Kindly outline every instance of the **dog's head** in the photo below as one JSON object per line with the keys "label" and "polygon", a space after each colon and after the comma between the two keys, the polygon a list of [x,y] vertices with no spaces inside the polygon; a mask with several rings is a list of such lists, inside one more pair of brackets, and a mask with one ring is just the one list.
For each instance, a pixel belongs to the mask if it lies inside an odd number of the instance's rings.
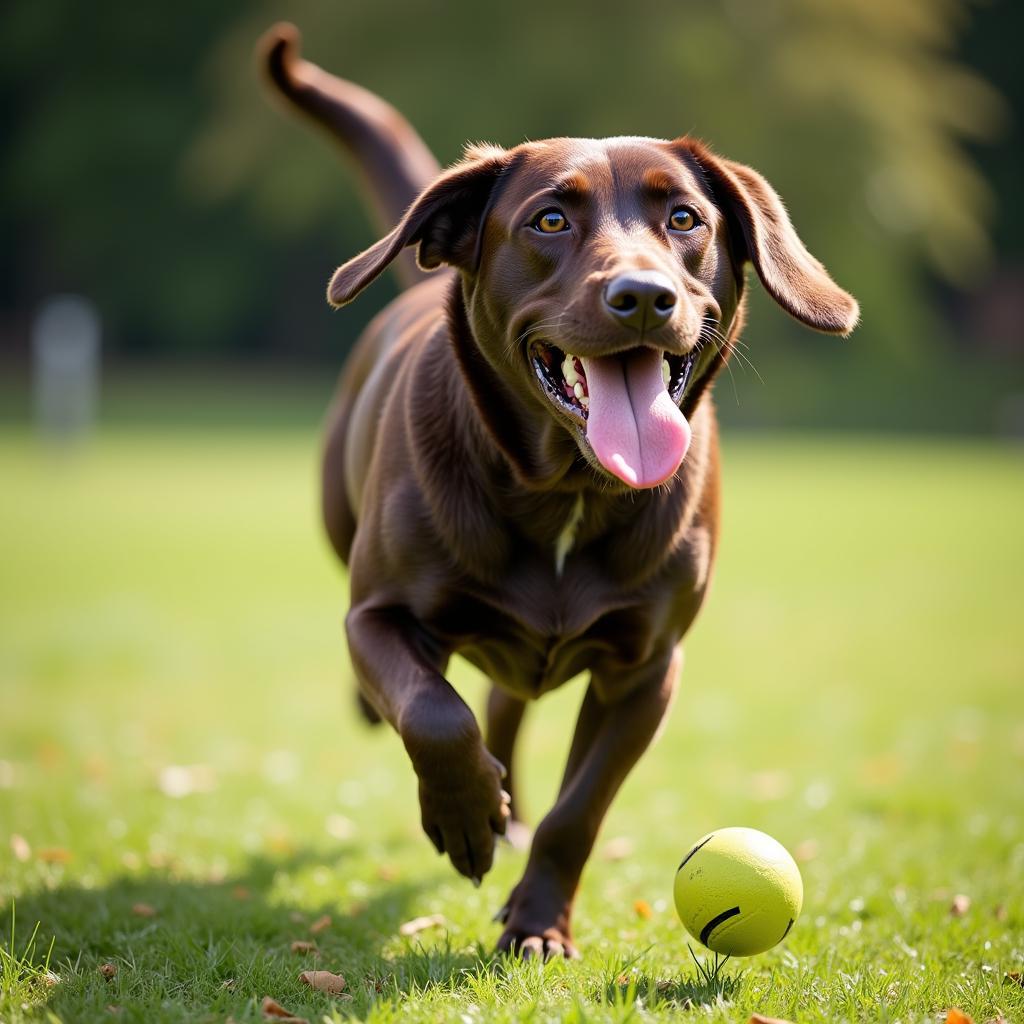
{"label": "dog's head", "polygon": [[690,431],[684,410],[731,353],[744,279],[743,264],[751,262],[767,292],[789,313],[815,330],[846,335],[859,318],[856,300],[837,286],[800,241],[777,194],[755,170],[717,157],[698,141],[620,138],[604,140],[559,139],[527,143],[510,150],[477,146],[422,193],[390,234],[337,270],[327,290],[330,302],[339,306],[349,302],[393,261],[405,246],[418,245],[418,263],[427,270],[446,264],[461,270],[467,313],[475,340],[488,362],[526,402],[536,404],[569,431],[592,466],[635,488],[655,487],[676,473],[689,445]]}

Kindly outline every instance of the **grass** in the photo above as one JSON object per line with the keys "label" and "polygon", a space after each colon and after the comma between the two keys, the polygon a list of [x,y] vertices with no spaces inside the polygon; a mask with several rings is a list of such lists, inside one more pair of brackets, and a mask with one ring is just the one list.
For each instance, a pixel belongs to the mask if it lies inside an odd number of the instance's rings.
{"label": "grass", "polygon": [[[345,588],[316,525],[316,436],[300,429],[182,431],[136,426],[108,430],[75,456],[47,452],[13,428],[0,438],[0,915],[16,932],[0,942],[0,1021],[257,1021],[265,994],[312,1021],[743,1021],[754,1011],[806,1022],[935,1020],[953,1005],[981,1019],[1024,1020],[1024,990],[1004,976],[1024,969],[1024,652],[1020,629],[1024,478],[1020,450],[984,442],[727,437],[724,540],[713,594],[689,641],[683,689],[666,732],[623,788],[583,879],[576,930],[583,961],[542,965],[491,961],[492,917],[523,866],[523,854],[505,849],[480,890],[457,878],[418,831],[414,779],[395,736],[358,725],[341,630]],[[727,823],[764,828],[798,853],[805,882],[805,911],[784,945],[750,960],[697,971],[671,905],[672,872],[692,839]],[[520,759],[528,812],[534,820],[552,799],[581,690],[577,681],[533,709]],[[322,966],[347,977],[349,1001],[311,993],[296,978],[314,960],[289,949],[323,913],[333,922],[316,937]],[[448,925],[403,938],[400,922],[438,912]],[[480,706],[482,681],[461,665],[454,680]],[[950,913],[958,893],[971,899],[965,913]]]}

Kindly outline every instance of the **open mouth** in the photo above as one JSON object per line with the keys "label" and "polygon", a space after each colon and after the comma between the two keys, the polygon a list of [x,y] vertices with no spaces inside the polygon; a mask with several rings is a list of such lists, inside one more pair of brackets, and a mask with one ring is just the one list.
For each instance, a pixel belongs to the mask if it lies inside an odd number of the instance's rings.
{"label": "open mouth", "polygon": [[679,406],[691,376],[696,357],[694,352],[681,357],[643,346],[604,356],[579,357],[537,338],[529,349],[534,370],[544,392],[553,404],[572,418],[584,442],[584,455],[589,454],[607,472],[635,489],[659,486],[677,472],[688,449],[693,433]]}
{"label": "open mouth", "polygon": [[[537,377],[545,392],[555,404],[578,419],[587,420],[590,408],[590,396],[584,360],[549,343],[537,340],[531,345],[531,359]],[[688,385],[696,359],[696,352],[685,355],[663,353],[661,365],[662,380],[670,398],[675,405],[679,405]]]}

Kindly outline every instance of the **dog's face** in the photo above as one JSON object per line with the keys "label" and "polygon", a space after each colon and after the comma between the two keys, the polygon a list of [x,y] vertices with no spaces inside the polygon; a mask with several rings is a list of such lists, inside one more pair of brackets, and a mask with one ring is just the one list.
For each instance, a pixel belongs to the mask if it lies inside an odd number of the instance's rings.
{"label": "dog's face", "polygon": [[655,487],[676,473],[690,442],[690,429],[683,412],[689,395],[727,360],[743,285],[743,263],[752,262],[769,293],[796,318],[821,331],[846,334],[856,323],[857,307],[801,245],[776,194],[755,171],[720,159],[697,142],[624,138],[604,140],[559,139],[528,143],[509,151],[480,146],[425,191],[391,234],[335,272],[328,292],[333,304],[348,302],[388,265],[404,245],[419,244],[418,261],[427,269],[446,263],[462,270],[468,318],[478,347],[509,388],[570,432],[585,457],[599,472],[633,488]]}

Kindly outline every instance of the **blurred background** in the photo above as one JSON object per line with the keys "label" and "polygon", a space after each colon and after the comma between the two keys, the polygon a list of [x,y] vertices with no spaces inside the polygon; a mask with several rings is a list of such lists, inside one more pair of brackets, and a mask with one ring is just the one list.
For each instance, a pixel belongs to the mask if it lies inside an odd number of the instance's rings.
{"label": "blurred background", "polygon": [[1024,204],[1017,201],[1024,148],[1019,114],[1024,86],[1016,44],[1024,30],[1021,4],[959,0],[723,0],[719,2],[612,2],[485,5],[459,0],[438,7],[410,2],[241,2],[85,6],[66,0],[13,0],[0,13],[6,53],[0,72],[4,156],[0,173],[0,423],[26,423],[31,415],[32,336],[49,297],[70,293],[86,299],[85,317],[101,351],[97,414],[104,420],[316,422],[347,347],[388,296],[389,282],[340,315],[322,301],[329,271],[375,238],[355,182],[327,141],[270,103],[252,56],[255,42],[271,22],[286,17],[300,26],[309,58],[378,92],[406,114],[444,163],[455,160],[467,139],[506,144],[549,135],[698,134],[726,155],[759,168],[783,196],[806,243],[862,304],[863,324],[848,343],[813,335],[787,320],[757,290],[746,341],[758,375],[737,365],[717,390],[726,424],[1012,434],[1024,432]]}

